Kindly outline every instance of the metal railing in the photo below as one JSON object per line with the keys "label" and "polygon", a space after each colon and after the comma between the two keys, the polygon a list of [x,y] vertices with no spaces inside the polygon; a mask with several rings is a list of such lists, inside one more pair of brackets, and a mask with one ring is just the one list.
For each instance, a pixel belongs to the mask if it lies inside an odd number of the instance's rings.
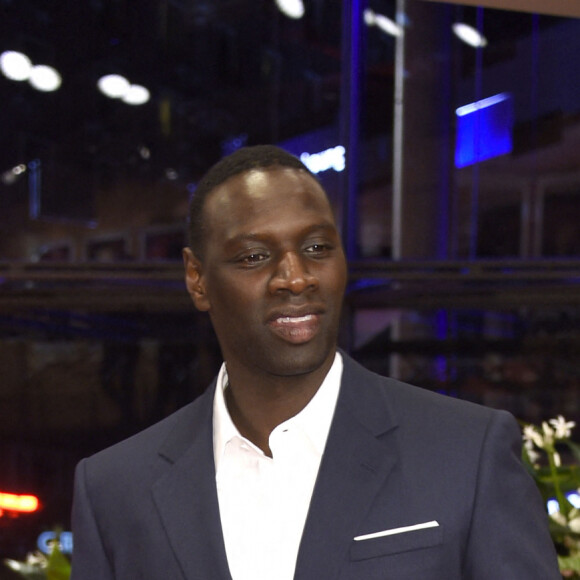
{"label": "metal railing", "polygon": [[[553,260],[539,259],[535,260],[415,261],[390,261],[386,260],[358,261],[350,264],[347,300],[352,307],[382,307],[386,306],[416,308],[480,307],[484,308],[532,305],[580,305],[580,259]],[[35,307],[99,310],[170,310],[191,309],[191,304],[185,288],[183,266],[180,262],[61,263],[47,262],[0,262],[0,311]]]}

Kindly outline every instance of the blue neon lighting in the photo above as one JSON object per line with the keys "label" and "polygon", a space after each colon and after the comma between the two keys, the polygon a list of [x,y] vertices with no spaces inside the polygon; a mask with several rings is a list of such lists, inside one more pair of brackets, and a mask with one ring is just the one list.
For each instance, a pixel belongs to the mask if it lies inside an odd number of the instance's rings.
{"label": "blue neon lighting", "polygon": [[456,111],[456,122],[457,128],[455,152],[455,167],[460,168],[511,152],[513,148],[513,102],[510,93],[501,93],[482,100],[459,107]]}

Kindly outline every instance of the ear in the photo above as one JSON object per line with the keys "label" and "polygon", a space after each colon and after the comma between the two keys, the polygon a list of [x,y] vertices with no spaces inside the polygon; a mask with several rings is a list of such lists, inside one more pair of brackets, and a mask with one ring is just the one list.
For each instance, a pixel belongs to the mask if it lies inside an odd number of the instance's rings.
{"label": "ear", "polygon": [[195,256],[190,248],[183,248],[183,257],[185,269],[185,276],[186,286],[196,308],[200,311],[208,311],[210,308],[210,303],[206,291],[204,278],[202,270],[202,262]]}

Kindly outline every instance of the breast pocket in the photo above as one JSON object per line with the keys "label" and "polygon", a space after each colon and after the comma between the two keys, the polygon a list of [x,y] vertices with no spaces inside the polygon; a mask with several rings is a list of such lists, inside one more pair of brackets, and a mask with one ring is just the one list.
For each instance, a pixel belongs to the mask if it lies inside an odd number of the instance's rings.
{"label": "breast pocket", "polygon": [[353,541],[350,551],[351,561],[357,561],[430,548],[440,545],[443,541],[443,530],[442,526],[406,532],[385,536],[357,541]]}

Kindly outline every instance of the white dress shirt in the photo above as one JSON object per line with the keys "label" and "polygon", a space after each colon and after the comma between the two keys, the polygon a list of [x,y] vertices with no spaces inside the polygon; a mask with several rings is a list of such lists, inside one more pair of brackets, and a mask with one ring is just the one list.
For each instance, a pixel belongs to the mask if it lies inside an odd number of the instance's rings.
{"label": "white dress shirt", "polygon": [[214,456],[216,468],[216,479],[221,521],[229,567],[233,580],[293,580],[297,555],[314,486],[338,397],[343,366],[342,357],[337,352],[333,365],[316,394],[301,412],[276,427],[270,435],[269,444],[273,457],[269,457],[250,441],[242,436],[232,421],[225,403],[224,390],[227,384],[227,372],[224,364],[220,370],[214,400],[213,415]]}

